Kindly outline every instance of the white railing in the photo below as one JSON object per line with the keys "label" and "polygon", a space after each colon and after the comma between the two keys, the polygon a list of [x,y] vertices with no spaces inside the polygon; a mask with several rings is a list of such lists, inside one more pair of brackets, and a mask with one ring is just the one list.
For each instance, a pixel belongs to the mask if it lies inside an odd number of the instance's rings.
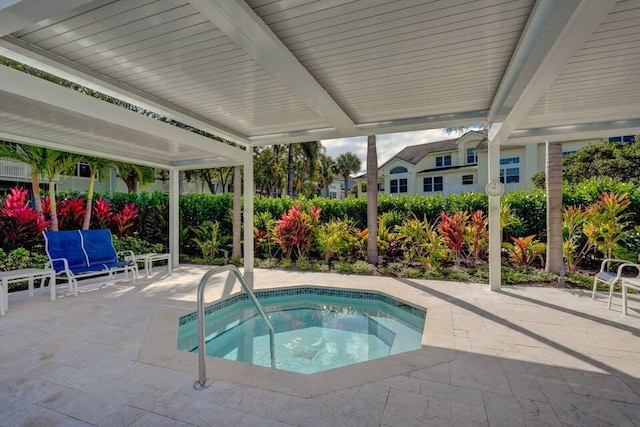
{"label": "white railing", "polygon": [[229,272],[234,274],[251,301],[264,320],[269,331],[270,343],[271,368],[276,368],[275,357],[275,332],[271,323],[262,306],[251,290],[248,284],[238,269],[238,268],[231,264],[220,267],[213,268],[206,272],[199,282],[197,293],[198,350],[199,370],[199,378],[194,384],[194,388],[198,390],[204,389],[210,386],[211,382],[206,379],[206,363],[205,320],[204,293],[207,282],[214,275],[224,272]]}
{"label": "white railing", "polygon": [[0,159],[0,177],[7,178],[14,178],[24,180],[31,180],[31,167],[26,164],[19,162],[7,159]]}

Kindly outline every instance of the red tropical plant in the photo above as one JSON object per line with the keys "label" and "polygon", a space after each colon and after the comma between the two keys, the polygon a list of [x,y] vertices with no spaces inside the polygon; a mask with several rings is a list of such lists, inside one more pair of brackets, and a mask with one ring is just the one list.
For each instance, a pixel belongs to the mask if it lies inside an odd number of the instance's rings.
{"label": "red tropical plant", "polygon": [[460,211],[450,215],[443,211],[441,214],[441,220],[438,226],[438,230],[441,236],[442,242],[455,254],[455,264],[459,266],[461,253],[465,240],[465,226],[468,220],[468,215],[466,212]]}
{"label": "red tropical plant", "polygon": [[110,227],[112,220],[113,213],[111,211],[111,205],[110,201],[100,198],[95,200],[93,207],[92,218],[92,222],[95,227],[102,229]]}
{"label": "red tropical plant", "polygon": [[510,261],[514,264],[527,266],[530,265],[538,258],[543,262],[543,254],[546,249],[546,244],[535,240],[535,235],[531,235],[521,238],[510,237],[514,243],[503,243],[502,246],[507,249]]}
{"label": "red tropical plant", "polygon": [[85,208],[86,204],[84,198],[80,197],[78,198],[68,198],[61,200],[58,204],[59,229],[74,230],[81,229],[85,213]]}
{"label": "red tropical plant", "polygon": [[133,227],[136,218],[140,210],[135,206],[135,203],[130,203],[125,205],[123,209],[120,213],[117,213],[112,216],[112,225],[119,237],[124,236],[131,227]]}
{"label": "red tropical plant", "polygon": [[309,213],[302,211],[300,204],[296,204],[286,212],[283,212],[281,219],[276,221],[276,226],[274,230],[274,241],[279,244],[284,255],[288,260],[293,252],[295,248],[297,257],[306,256],[309,252],[312,241],[314,225],[317,225],[320,215],[322,209],[311,206]]}
{"label": "red tropical plant", "polygon": [[2,245],[3,249],[10,250],[20,247],[30,248],[41,241],[40,233],[47,228],[49,224],[42,216],[37,214],[33,208],[29,206],[28,195],[28,190],[24,189],[20,189],[16,187],[11,189],[9,194],[2,204],[0,211],[0,222],[2,226],[0,232],[2,236]]}
{"label": "red tropical plant", "polygon": [[465,229],[465,239],[467,243],[470,255],[477,261],[484,256],[488,248],[488,229],[487,231],[488,220],[482,211],[478,210],[470,214],[469,223],[468,223]]}

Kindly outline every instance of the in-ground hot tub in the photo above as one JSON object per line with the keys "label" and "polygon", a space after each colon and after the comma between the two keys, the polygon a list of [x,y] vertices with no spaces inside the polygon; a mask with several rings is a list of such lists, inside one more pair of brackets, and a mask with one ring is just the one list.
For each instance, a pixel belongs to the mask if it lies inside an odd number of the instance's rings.
{"label": "in-ground hot tub", "polygon": [[[378,292],[304,286],[291,288],[254,291],[274,328],[275,368],[305,374],[309,374],[420,349],[425,321],[425,310]],[[205,310],[206,355],[267,367],[271,367],[270,338],[266,323],[244,292],[208,305]],[[178,332],[178,349],[198,353],[197,326],[197,314],[193,312],[180,318]]]}

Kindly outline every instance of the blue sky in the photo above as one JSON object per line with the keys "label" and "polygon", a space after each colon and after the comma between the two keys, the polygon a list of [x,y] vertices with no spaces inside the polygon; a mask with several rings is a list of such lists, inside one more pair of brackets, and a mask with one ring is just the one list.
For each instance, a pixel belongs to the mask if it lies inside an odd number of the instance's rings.
{"label": "blue sky", "polygon": [[[377,135],[377,147],[378,165],[382,164],[398,152],[407,146],[448,139],[455,137],[444,134],[443,129],[431,129],[422,131]],[[322,143],[327,150],[327,154],[334,158],[345,152],[352,152],[358,156],[362,162],[362,172],[366,170],[366,160],[367,136],[359,137],[328,140],[323,140]]]}

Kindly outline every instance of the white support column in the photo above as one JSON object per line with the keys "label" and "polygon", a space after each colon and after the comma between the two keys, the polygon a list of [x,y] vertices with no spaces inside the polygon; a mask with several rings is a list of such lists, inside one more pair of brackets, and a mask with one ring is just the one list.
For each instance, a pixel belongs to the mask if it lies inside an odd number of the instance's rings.
{"label": "white support column", "polygon": [[171,255],[171,262],[172,268],[176,268],[179,264],[179,182],[179,170],[175,169],[171,169],[169,172],[169,251]]}
{"label": "white support column", "polygon": [[[488,196],[489,202],[488,211],[489,228],[488,226],[489,236],[489,274],[490,290],[497,291],[501,289],[501,249],[502,231],[500,223],[500,196]],[[500,178],[500,169],[499,165],[500,157],[500,148],[499,141],[495,139],[488,142],[488,183],[499,182]]]}
{"label": "white support column", "polygon": [[244,276],[249,286],[253,288],[254,254],[253,218],[254,212],[254,188],[253,165],[253,157],[251,154],[244,163],[244,210],[243,214],[244,230]]}

